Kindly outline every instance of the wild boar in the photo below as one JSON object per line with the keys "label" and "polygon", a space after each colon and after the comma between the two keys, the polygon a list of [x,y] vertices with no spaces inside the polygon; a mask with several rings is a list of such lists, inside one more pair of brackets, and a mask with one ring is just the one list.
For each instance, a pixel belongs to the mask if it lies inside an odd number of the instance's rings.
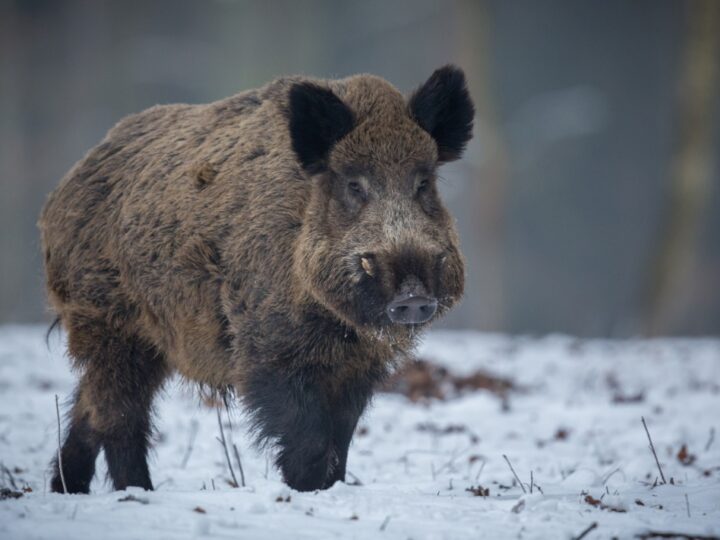
{"label": "wild boar", "polygon": [[[99,450],[103,448],[115,489],[137,486],[153,489],[147,463],[153,397],[173,372],[222,396],[237,395],[249,415],[258,441],[272,445],[285,483],[298,490],[324,489],[345,478],[348,448],[357,423],[376,386],[396,360],[411,352],[417,333],[453,306],[463,294],[464,267],[454,222],[439,197],[436,182],[437,166],[459,158],[472,134],[474,110],[462,70],[445,65],[407,98],[383,79],[366,74],[332,81],[291,76],[210,104],[157,106],[121,120],[65,177],[47,201],[39,221],[50,304],[68,335],[68,352],[80,376],[61,453],[68,492],[88,492]],[[63,491],[56,459],[52,490]]]}

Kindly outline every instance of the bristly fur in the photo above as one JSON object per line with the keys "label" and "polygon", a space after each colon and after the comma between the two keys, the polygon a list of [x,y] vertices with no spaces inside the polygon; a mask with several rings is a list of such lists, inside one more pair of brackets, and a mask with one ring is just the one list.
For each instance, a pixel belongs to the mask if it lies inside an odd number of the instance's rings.
{"label": "bristly fur", "polygon": [[[464,265],[453,220],[440,199],[436,184],[437,164],[459,156],[471,132],[472,110],[462,74],[456,67],[437,71],[409,100],[385,80],[369,75],[322,81],[299,77],[279,79],[265,86],[211,104],[158,106],[123,119],[69,172],[49,198],[40,220],[49,301],[67,333],[69,354],[81,375],[62,452],[65,476],[72,492],[87,492],[99,449],[104,449],[114,487],[152,487],[146,456],[150,442],[152,402],[166,378],[176,371],[217,405],[237,393],[252,421],[257,438],[278,450],[276,462],[289,486],[303,490],[321,489],[344,479],[348,449],[355,425],[372,395],[372,389],[397,359],[410,353],[423,326],[393,324],[385,309],[394,299],[411,291],[437,300],[439,317],[462,297],[464,285]],[[60,485],[56,464],[53,490]]]}
{"label": "bristly fur", "polygon": [[456,160],[461,156],[467,143],[472,137],[473,120],[475,112],[473,104],[470,98],[464,74],[461,70],[453,66],[446,66],[435,71],[427,82],[420,87],[410,98],[409,107],[414,119],[436,140],[438,147],[438,161],[445,162]]}

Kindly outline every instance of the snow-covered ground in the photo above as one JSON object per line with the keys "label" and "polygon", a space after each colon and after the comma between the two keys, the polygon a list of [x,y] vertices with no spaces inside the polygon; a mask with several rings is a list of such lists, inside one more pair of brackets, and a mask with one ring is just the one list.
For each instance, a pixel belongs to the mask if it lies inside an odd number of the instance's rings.
{"label": "snow-covered ground", "polygon": [[[631,538],[651,530],[708,536],[720,536],[720,340],[584,341],[563,337],[517,338],[469,333],[430,333],[418,355],[448,367],[453,374],[464,375],[479,369],[512,380],[517,387],[504,401],[488,391],[474,391],[450,399],[414,403],[399,394],[379,394],[362,420],[351,449],[348,468],[356,485],[339,484],[324,492],[300,493],[287,489],[265,456],[250,447],[239,410],[232,414],[232,434],[241,451],[247,487],[234,489],[228,485],[229,475],[218,437],[216,412],[204,405],[180,382],[171,383],[157,404],[158,434],[151,466],[156,492],[113,492],[105,481],[103,457],[98,460],[99,474],[89,496],[48,494],[48,465],[57,443],[54,394],[66,402],[74,383],[58,334],[51,335],[49,351],[44,342],[44,327],[0,326],[0,459],[23,497],[0,501],[0,539],[23,538],[343,538],[573,538],[597,522],[585,538]],[[668,485],[655,485],[659,474],[640,417],[645,416]],[[507,455],[528,494],[515,481],[503,454]],[[0,487],[12,487],[9,474],[0,472]],[[489,489],[488,497],[474,495],[468,487]],[[529,493],[531,472],[536,487]]]}

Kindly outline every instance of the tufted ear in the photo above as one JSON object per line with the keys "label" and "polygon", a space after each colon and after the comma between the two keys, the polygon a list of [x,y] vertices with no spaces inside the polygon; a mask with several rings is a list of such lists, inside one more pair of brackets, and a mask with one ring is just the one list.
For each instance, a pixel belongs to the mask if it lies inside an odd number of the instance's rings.
{"label": "tufted ear", "polygon": [[332,146],[353,129],[355,119],[352,110],[330,90],[316,84],[306,82],[294,84],[291,88],[289,94],[289,129],[293,149],[304,169],[312,174],[324,171],[327,166],[327,158]]}
{"label": "tufted ear", "polygon": [[474,107],[468,92],[465,76],[462,70],[452,65],[447,65],[435,71],[427,81],[413,93],[409,100],[409,109],[412,116],[418,124],[435,139],[438,149],[438,161],[442,163],[452,161],[461,157],[467,143],[472,137]]}

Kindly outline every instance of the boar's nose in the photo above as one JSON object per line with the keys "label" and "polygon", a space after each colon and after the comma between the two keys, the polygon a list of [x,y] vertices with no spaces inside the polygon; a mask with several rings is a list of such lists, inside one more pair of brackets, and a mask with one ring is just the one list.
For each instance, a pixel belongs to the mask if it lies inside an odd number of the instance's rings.
{"label": "boar's nose", "polygon": [[393,323],[406,324],[418,324],[423,323],[431,319],[437,310],[437,300],[433,298],[429,298],[425,296],[417,296],[410,294],[404,293],[395,297],[392,302],[388,305],[386,311],[390,319]]}

